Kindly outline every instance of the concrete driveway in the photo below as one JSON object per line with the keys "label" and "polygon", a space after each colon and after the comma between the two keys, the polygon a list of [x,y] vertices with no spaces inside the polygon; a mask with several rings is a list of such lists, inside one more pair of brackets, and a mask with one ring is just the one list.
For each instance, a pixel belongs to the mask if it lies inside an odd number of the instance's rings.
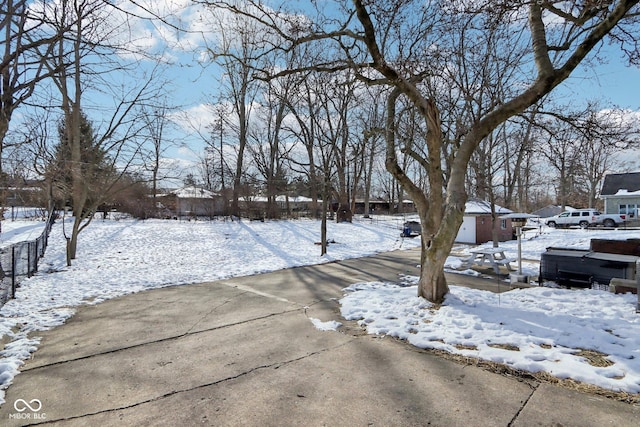
{"label": "concrete driveway", "polygon": [[[0,409],[0,425],[44,424],[65,426],[110,425],[161,426],[194,425],[227,426],[640,426],[640,407],[634,406],[545,384],[494,374],[479,368],[450,361],[397,340],[366,335],[355,322],[345,322],[340,318],[338,301],[344,287],[354,282],[397,278],[398,273],[417,274],[418,251],[402,251],[366,258],[196,285],[165,288],[136,294],[81,308],[65,325],[44,333],[41,346],[7,390],[6,402]],[[321,332],[312,325],[310,317],[344,322],[338,332]],[[473,286],[492,288],[500,283],[451,275],[450,282],[474,281]]]}

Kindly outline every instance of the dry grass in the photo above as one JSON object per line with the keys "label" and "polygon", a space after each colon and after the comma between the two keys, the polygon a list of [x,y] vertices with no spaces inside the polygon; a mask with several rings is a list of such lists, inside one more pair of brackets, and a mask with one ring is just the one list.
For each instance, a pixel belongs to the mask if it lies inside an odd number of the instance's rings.
{"label": "dry grass", "polygon": [[519,347],[516,346],[511,344],[503,344],[497,343],[495,344],[491,343],[493,344],[488,344],[489,347],[502,349],[512,351],[520,351]]}
{"label": "dry grass", "polygon": [[457,344],[455,346],[456,349],[461,350],[477,350],[477,346],[473,345],[469,345]]}
{"label": "dry grass", "polygon": [[540,372],[532,375],[540,382],[550,383],[581,392],[596,395],[631,404],[640,405],[640,394],[633,394],[622,391],[618,392],[606,389],[590,384],[583,383],[572,379],[559,379],[545,372]]}
{"label": "dry grass", "polygon": [[544,372],[540,372],[534,373],[522,370],[515,369],[503,364],[495,362],[482,360],[472,357],[453,354],[442,350],[429,349],[423,350],[413,348],[417,351],[435,354],[445,359],[450,360],[466,365],[472,365],[491,372],[505,376],[515,378],[520,381],[527,383],[535,387],[535,383],[545,383],[552,384],[579,392],[591,394],[634,405],[640,405],[640,394],[635,394],[624,392],[617,392],[590,384],[583,383],[572,379],[563,379],[555,377],[548,373]]}
{"label": "dry grass", "polygon": [[597,367],[608,367],[615,364],[606,358],[608,355],[594,350],[580,349],[580,351],[574,355],[585,358],[590,365]]}
{"label": "dry grass", "polygon": [[[413,351],[434,354],[442,358],[466,365],[475,366],[490,372],[513,378],[536,387],[538,383],[545,383],[552,384],[579,392],[590,394],[634,405],[640,405],[640,393],[636,394],[615,391],[569,379],[562,379],[545,372],[534,373],[522,370],[515,369],[500,363],[482,360],[472,357],[453,354],[443,350],[429,349],[419,349],[398,338],[394,338],[404,343]],[[581,349],[576,355],[583,357],[595,366],[605,367],[612,365],[611,361],[607,360],[605,354],[592,350]],[[519,348],[510,344],[492,344],[493,347],[519,352]],[[354,327],[352,332],[354,336],[367,335],[366,330],[362,327]],[[478,350],[475,346],[456,345],[456,348],[463,350]],[[549,349],[553,346],[546,344],[540,344],[541,348]],[[346,333],[344,325],[342,331]],[[437,342],[444,342],[442,339]]]}

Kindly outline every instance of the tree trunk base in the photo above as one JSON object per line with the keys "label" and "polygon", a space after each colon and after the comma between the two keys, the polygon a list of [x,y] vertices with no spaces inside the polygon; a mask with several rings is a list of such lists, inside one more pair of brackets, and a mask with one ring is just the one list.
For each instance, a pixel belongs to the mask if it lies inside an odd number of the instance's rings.
{"label": "tree trunk base", "polygon": [[442,304],[449,289],[444,273],[444,261],[440,263],[426,259],[423,260],[420,278],[418,284],[418,296],[422,297],[435,304]]}

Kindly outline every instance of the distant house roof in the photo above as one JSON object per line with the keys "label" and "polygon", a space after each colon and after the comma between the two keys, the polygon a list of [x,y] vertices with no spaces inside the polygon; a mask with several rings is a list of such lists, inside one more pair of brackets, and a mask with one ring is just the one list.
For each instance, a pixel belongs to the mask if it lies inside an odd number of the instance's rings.
{"label": "distant house roof", "polygon": [[[289,196],[289,199],[288,197],[290,203],[299,203],[312,202],[312,198],[307,197],[303,196]],[[279,202],[286,202],[287,198],[285,195],[278,195],[280,196],[276,196],[276,201]]]}
{"label": "distant house roof", "polygon": [[179,198],[185,199],[206,198],[212,198],[218,196],[218,194],[200,187],[194,186],[187,186],[170,192]]}
{"label": "distant house roof", "polygon": [[[549,205],[545,207],[537,210],[532,213],[533,214],[538,216],[542,218],[547,218],[558,214],[562,212],[563,210],[561,206],[555,205]],[[567,210],[572,210],[572,208],[567,207]]]}
{"label": "distant house roof", "polygon": [[605,176],[605,177],[600,196],[628,195],[640,191],[640,172],[633,173],[609,174]]}
{"label": "distant house roof", "polygon": [[[465,214],[491,214],[491,204],[486,201],[478,199],[472,199],[467,201],[465,207]],[[509,209],[502,207],[498,205],[495,205],[495,212],[499,214],[506,214],[514,212]]]}
{"label": "distant house roof", "polygon": [[[291,203],[310,203],[313,199],[308,197],[302,196],[289,196],[288,200]],[[266,203],[269,199],[265,196],[254,196],[249,198],[249,201],[253,202],[257,202]],[[285,195],[279,195],[275,197],[275,201],[283,203],[286,202],[287,198]],[[317,202],[320,203],[323,201],[318,199]]]}

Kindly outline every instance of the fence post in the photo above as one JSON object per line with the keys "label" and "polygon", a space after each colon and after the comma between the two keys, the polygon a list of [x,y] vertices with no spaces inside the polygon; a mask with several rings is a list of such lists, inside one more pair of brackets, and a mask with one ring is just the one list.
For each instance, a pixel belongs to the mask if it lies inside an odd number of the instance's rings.
{"label": "fence post", "polygon": [[32,242],[28,242],[27,245],[27,277],[31,277],[31,262],[32,256],[31,252]]}
{"label": "fence post", "polygon": [[16,267],[15,252],[15,245],[13,245],[12,248],[12,291],[11,298],[13,299],[15,298],[16,288],[16,275],[15,271]]}
{"label": "fence post", "polygon": [[636,287],[637,291],[636,292],[638,295],[638,301],[636,305],[636,313],[640,314],[640,260],[639,260],[637,261],[636,262]]}
{"label": "fence post", "polygon": [[[29,278],[36,272],[38,271],[38,261],[43,256],[47,246],[48,236],[54,222],[54,214],[52,210],[50,214],[43,232],[37,239],[33,241],[16,243],[11,246],[11,287],[10,298],[15,300],[16,291],[18,284],[18,279],[19,275],[17,274],[18,260],[16,256],[16,246],[20,245],[19,255],[23,256],[23,250],[26,242],[27,252],[27,269],[26,274]],[[4,272],[3,266],[0,265],[0,271]],[[22,272],[19,274],[23,275],[26,273]],[[42,249],[42,254],[38,253]],[[42,244],[40,243],[40,239],[42,239]],[[3,304],[0,300],[0,306]],[[21,262],[25,262],[22,258]]]}

